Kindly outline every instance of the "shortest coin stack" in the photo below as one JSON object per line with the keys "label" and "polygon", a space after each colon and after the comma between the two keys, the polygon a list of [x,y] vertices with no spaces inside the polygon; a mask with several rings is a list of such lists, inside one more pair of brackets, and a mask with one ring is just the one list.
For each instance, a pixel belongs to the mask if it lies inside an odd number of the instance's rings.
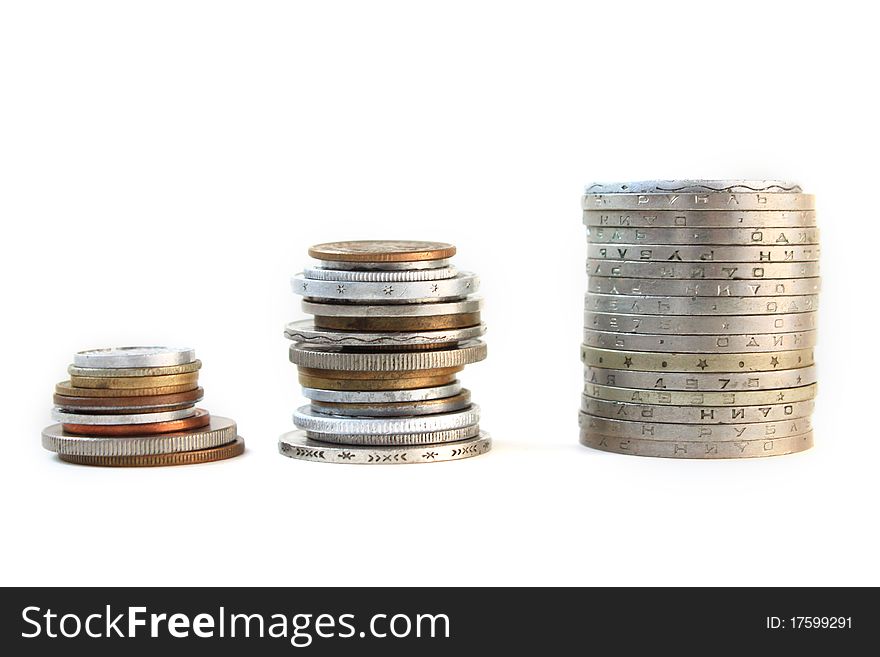
{"label": "shortest coin stack", "polygon": [[485,359],[487,346],[479,339],[486,330],[480,319],[481,300],[473,295],[480,281],[474,274],[457,271],[449,261],[456,248],[446,243],[390,241],[325,243],[311,248],[309,254],[320,262],[292,279],[293,292],[304,297],[303,309],[315,319],[289,323],[284,334],[292,341],[289,358],[299,369],[299,379],[310,404],[295,411],[293,421],[298,430],[282,435],[279,446],[281,454],[297,459],[337,463],[386,464],[424,463],[463,459],[489,452],[492,439],[479,428],[479,409],[455,376],[467,365]]}
{"label": "shortest coin stack", "polygon": [[127,467],[193,464],[227,459],[244,453],[244,440],[238,436],[235,421],[213,415],[195,406],[203,397],[203,389],[198,386],[198,371],[201,366],[192,349],[164,347],[121,347],[78,352],[69,368],[70,380],[56,384],[53,417],[59,423],[46,428],[41,435],[44,448],[57,453],[61,460],[84,465]]}

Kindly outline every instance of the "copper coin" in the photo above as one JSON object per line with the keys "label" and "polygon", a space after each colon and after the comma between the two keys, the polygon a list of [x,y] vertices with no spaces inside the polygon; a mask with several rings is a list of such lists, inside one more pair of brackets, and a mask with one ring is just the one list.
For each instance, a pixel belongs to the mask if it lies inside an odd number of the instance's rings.
{"label": "copper coin", "polygon": [[207,449],[173,453],[142,456],[94,456],[72,455],[59,455],[60,460],[74,464],[113,467],[148,467],[182,465],[205,463],[227,459],[239,456],[245,451],[244,439],[237,437],[235,441],[222,446]]}
{"label": "copper coin", "polygon": [[389,317],[344,317],[314,316],[314,323],[316,328],[335,330],[354,331],[402,332],[441,330],[472,327],[480,325],[481,317],[480,312],[448,315],[417,317],[401,317],[397,318]]}
{"label": "copper coin", "polygon": [[174,432],[182,432],[204,427],[210,424],[210,414],[204,409],[195,409],[195,414],[187,418],[171,421],[131,425],[103,425],[63,424],[62,427],[65,432],[73,434],[103,437],[115,437],[144,436]]}
{"label": "copper coin", "polygon": [[455,255],[457,248],[450,244],[439,242],[392,240],[359,240],[324,243],[312,246],[308,251],[310,257],[321,260],[348,262],[369,262],[373,263],[426,261],[446,259]]}
{"label": "copper coin", "polygon": [[165,386],[150,388],[123,388],[113,389],[91,388],[81,388],[73,386],[69,380],[56,384],[55,390],[56,394],[66,396],[96,398],[110,398],[119,397],[132,398],[170,395],[200,390],[196,384]]}
{"label": "copper coin", "polygon": [[71,375],[70,380],[71,385],[77,388],[104,389],[139,389],[189,385],[193,387],[197,386],[199,373],[197,372],[158,376],[101,377]]}
{"label": "copper coin", "polygon": [[161,408],[165,410],[172,410],[178,407],[185,407],[201,400],[205,391],[200,387],[187,392],[165,395],[157,395],[138,397],[109,397],[99,398],[70,396],[56,393],[52,398],[55,405],[65,409],[80,409],[98,413],[123,412],[136,410],[142,408]]}
{"label": "copper coin", "polygon": [[456,379],[456,374],[437,376],[424,376],[384,380],[366,380],[326,378],[307,375],[299,373],[299,382],[304,387],[328,390],[347,391],[371,391],[394,390],[404,390],[451,385]]}

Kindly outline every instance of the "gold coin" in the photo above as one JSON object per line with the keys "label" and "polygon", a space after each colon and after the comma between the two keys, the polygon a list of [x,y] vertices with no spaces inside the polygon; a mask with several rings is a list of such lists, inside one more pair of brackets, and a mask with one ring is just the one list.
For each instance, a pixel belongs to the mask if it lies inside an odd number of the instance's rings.
{"label": "gold coin", "polygon": [[142,397],[175,394],[182,393],[197,389],[197,384],[191,384],[155,387],[149,388],[116,388],[112,389],[96,388],[85,388],[72,386],[69,380],[56,384],[55,390],[56,394],[67,396],[99,398],[106,397]]}
{"label": "gold coin", "polygon": [[333,330],[357,331],[395,332],[444,330],[477,326],[482,322],[480,312],[448,315],[417,317],[377,317],[373,318],[365,317],[344,317],[314,316],[314,323],[316,328]]}
{"label": "gold coin", "polygon": [[442,386],[452,384],[456,379],[455,374],[436,376],[422,376],[410,378],[403,378],[384,380],[365,380],[326,378],[307,375],[299,373],[299,382],[303,387],[327,390],[348,391],[364,391],[405,390]]}
{"label": "gold coin", "polygon": [[68,368],[68,373],[73,376],[107,378],[132,377],[164,376],[190,373],[198,371],[201,367],[201,361],[196,360],[189,363],[179,365],[156,367],[130,368],[98,368],[78,367],[72,364]]}
{"label": "gold coin", "polygon": [[153,467],[195,464],[212,462],[231,458],[241,455],[245,450],[244,440],[238,436],[235,441],[222,446],[207,449],[173,453],[141,456],[99,456],[77,455],[59,455],[59,459],[66,462],[84,465],[115,467]]}
{"label": "gold coin", "polygon": [[198,384],[198,371],[189,373],[161,376],[100,377],[80,376],[71,376],[70,381],[73,386],[79,388],[106,389],[134,389],[155,388],[188,385],[192,387]]}
{"label": "gold coin", "polygon": [[455,255],[456,249],[453,245],[439,242],[393,240],[359,240],[324,243],[312,246],[308,251],[310,257],[320,260],[347,262],[407,262],[437,260],[449,258]]}

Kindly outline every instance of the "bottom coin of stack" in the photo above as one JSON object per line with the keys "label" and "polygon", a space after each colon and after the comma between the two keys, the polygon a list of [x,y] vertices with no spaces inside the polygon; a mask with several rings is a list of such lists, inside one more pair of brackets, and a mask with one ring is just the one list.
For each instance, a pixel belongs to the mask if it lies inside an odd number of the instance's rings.
{"label": "bottom coin of stack", "polygon": [[48,427],[42,432],[42,444],[47,450],[56,452],[62,461],[86,465],[125,467],[179,465],[211,462],[238,456],[244,452],[244,440],[238,436],[235,421],[214,415],[194,406],[203,398],[203,389],[198,386],[198,371],[201,366],[192,349],[163,347],[123,347],[78,352],[69,368],[70,380],[58,384],[55,391],[53,417],[58,423]]}
{"label": "bottom coin of stack", "polygon": [[405,464],[456,460],[484,454],[492,448],[490,436],[479,429],[480,414],[468,390],[463,389],[456,376],[466,365],[484,360],[487,346],[478,339],[486,330],[479,317],[480,299],[471,296],[479,284],[476,275],[456,271],[447,261],[456,251],[451,245],[425,242],[370,241],[327,244],[311,248],[310,254],[322,262],[292,280],[294,292],[305,296],[304,309],[316,315],[315,319],[290,323],[284,333],[291,340],[290,359],[299,369],[299,380],[310,403],[294,412],[293,421],[297,429],[280,437],[279,452],[292,458],[322,462],[362,464]]}

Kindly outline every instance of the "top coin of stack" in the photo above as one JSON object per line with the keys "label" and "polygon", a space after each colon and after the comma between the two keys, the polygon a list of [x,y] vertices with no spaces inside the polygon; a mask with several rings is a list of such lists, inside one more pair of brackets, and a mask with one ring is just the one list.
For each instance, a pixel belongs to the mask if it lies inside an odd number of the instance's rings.
{"label": "top coin of stack", "polygon": [[629,454],[686,458],[717,458],[769,456],[801,451],[813,445],[810,418],[817,388],[813,353],[816,337],[819,282],[819,240],[813,196],[802,193],[799,185],[781,181],[718,181],[684,180],[589,185],[583,197],[583,219],[588,228],[588,291],[585,297],[584,345],[585,384],[580,417],[581,443],[595,448]]}
{"label": "top coin of stack", "polygon": [[235,423],[229,419],[213,416],[194,405],[202,399],[204,391],[198,385],[198,372],[201,366],[192,349],[164,347],[124,347],[78,352],[68,370],[71,379],[56,385],[53,418],[60,423],[43,430],[43,447],[58,453],[61,460],[90,465],[128,466],[172,465],[213,461],[238,455],[243,452],[244,442],[238,437]]}
{"label": "top coin of stack", "polygon": [[284,334],[291,340],[290,359],[299,369],[299,380],[310,403],[294,413],[294,423],[299,430],[282,435],[279,448],[283,455],[306,460],[347,463],[414,463],[461,459],[489,451],[491,439],[479,429],[479,409],[455,377],[466,365],[485,359],[486,345],[479,339],[486,330],[480,319],[481,299],[472,296],[480,282],[474,274],[457,271],[450,261],[457,249],[446,243],[401,241],[356,241],[321,244],[311,248],[308,254],[320,262],[292,279],[293,292],[304,297],[303,309],[315,319],[289,323]]}

